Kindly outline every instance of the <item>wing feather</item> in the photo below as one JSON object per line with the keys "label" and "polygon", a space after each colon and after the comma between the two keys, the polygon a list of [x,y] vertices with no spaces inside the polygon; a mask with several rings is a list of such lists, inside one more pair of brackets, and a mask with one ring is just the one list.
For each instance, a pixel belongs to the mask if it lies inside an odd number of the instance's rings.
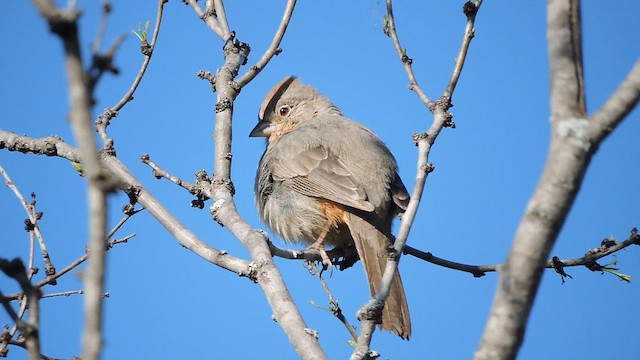
{"label": "wing feather", "polygon": [[330,200],[340,204],[371,212],[375,209],[372,204],[367,201],[367,195],[364,189],[355,178],[344,162],[337,156],[328,152],[323,146],[319,145],[297,153],[290,157],[285,157],[277,159],[274,165],[273,178],[279,181],[288,181],[292,187],[305,195]]}

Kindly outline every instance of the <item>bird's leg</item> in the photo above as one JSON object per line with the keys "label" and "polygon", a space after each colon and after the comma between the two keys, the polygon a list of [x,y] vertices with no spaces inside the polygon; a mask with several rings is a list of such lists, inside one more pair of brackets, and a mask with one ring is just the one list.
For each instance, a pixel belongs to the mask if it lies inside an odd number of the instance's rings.
{"label": "bird's leg", "polygon": [[306,250],[309,251],[315,252],[319,254],[322,260],[324,267],[328,267],[332,269],[333,264],[326,251],[324,242],[327,235],[332,227],[331,221],[327,223],[323,228],[320,234],[314,243],[308,246]]}

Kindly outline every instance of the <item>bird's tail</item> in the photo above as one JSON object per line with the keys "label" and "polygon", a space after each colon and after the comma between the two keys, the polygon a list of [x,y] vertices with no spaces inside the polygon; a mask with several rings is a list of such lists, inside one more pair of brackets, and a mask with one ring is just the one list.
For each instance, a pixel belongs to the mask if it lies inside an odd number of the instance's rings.
{"label": "bird's tail", "polygon": [[[388,237],[372,225],[357,215],[349,214],[348,219],[349,228],[352,236],[359,256],[362,261],[369,284],[371,296],[374,296],[381,281],[382,277],[387,261],[387,249],[390,244]],[[411,325],[408,305],[399,271],[396,272],[391,285],[390,292],[383,310],[381,328],[385,330],[397,333],[402,338],[408,340],[411,335]]]}

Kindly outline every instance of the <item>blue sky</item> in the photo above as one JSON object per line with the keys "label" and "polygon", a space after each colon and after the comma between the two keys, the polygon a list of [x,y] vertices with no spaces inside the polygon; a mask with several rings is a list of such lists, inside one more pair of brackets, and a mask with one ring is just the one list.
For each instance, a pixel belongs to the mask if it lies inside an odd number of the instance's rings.
{"label": "blue sky", "polygon": [[[448,259],[475,264],[494,264],[504,260],[514,232],[544,164],[549,140],[548,72],[544,4],[538,1],[486,1],[477,17],[475,38],[452,103],[456,129],[444,129],[429,158],[437,170],[429,176],[423,201],[408,244]],[[118,233],[121,237],[135,232],[138,236],[108,253],[104,359],[297,358],[282,331],[271,319],[271,312],[258,286],[207,263],[183,248],[147,213],[138,214]],[[416,154],[410,134],[428,129],[432,118],[413,93],[390,41],[381,31],[384,1],[300,1],[281,47],[285,50],[239,96],[234,109],[233,177],[239,213],[257,228],[262,228],[253,205],[253,178],[265,142],[248,138],[264,95],[278,81],[291,73],[319,89],[352,118],[369,126],[386,142],[399,161],[401,176],[409,189],[414,185]],[[192,181],[195,171],[212,168],[215,94],[196,75],[198,70],[215,71],[222,63],[221,42],[182,1],[167,3],[162,29],[150,67],[134,98],[108,127],[121,160],[184,223],[209,244],[239,257],[249,257],[238,241],[211,219],[207,210],[191,209],[189,194],[166,181],[157,181],[138,159],[143,152],[173,174]],[[621,271],[634,277],[631,284],[581,268],[566,269],[574,278],[563,285],[555,272],[546,272],[533,311],[519,359],[570,358],[634,358],[640,353],[638,300],[640,296],[640,250],[632,248],[617,254]],[[377,332],[371,347],[390,359],[469,359],[477,345],[494,295],[496,273],[479,279],[406,256],[400,265],[413,319],[413,340],[406,342],[388,333]],[[73,144],[66,116],[68,111],[61,45],[48,31],[31,2],[0,2],[1,78],[0,128],[35,137],[57,134]],[[579,195],[552,253],[562,258],[577,258],[609,236],[624,240],[640,218],[639,157],[640,112],[636,109],[605,142],[594,158]],[[87,234],[84,184],[66,160],[0,152],[0,162],[26,196],[34,191],[44,215],[40,225],[58,270],[83,254]],[[584,58],[588,112],[593,113],[619,84],[639,56],[636,1],[590,2],[583,2]],[[418,80],[429,96],[437,99],[448,80],[463,32],[462,1],[397,2],[394,7],[400,39],[412,58]],[[347,358],[351,351],[347,332],[328,313],[308,303],[327,304],[321,285],[297,261],[276,260],[309,326],[320,331],[320,341],[331,359]],[[49,356],[68,358],[80,354],[82,296],[42,300],[42,351]],[[268,45],[282,15],[284,3],[243,1],[227,3],[228,21],[240,40],[252,45],[249,64],[256,62]],[[23,230],[24,211],[9,189],[0,187],[0,257],[27,257],[29,236]],[[130,34],[115,58],[121,75],[104,78],[98,87],[95,114],[118,101],[128,88],[142,61],[137,40]],[[360,266],[334,273],[328,281],[345,314],[351,317],[368,298],[368,288]],[[155,1],[114,1],[105,44],[155,17]],[[79,1],[85,12],[81,22],[81,43],[88,50],[97,30],[98,2]],[[82,288],[77,271],[45,291],[49,293]],[[119,221],[126,196],[112,195],[111,224]],[[17,291],[15,283],[0,275],[0,287],[5,294]],[[11,348],[10,359],[26,358],[24,350]],[[6,313],[0,312],[0,325],[9,322]]]}

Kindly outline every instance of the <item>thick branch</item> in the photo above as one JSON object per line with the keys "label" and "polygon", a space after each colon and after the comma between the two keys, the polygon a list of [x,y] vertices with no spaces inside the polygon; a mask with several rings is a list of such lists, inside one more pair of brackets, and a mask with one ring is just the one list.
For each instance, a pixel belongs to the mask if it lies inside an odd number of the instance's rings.
{"label": "thick branch", "polygon": [[210,192],[206,195],[214,200],[211,211],[213,218],[228,229],[235,237],[239,239],[251,254],[256,272],[256,279],[272,309],[274,318],[287,334],[289,340],[300,357],[306,359],[325,359],[326,357],[316,338],[310,334],[306,325],[284,282],[282,277],[274,262],[265,236],[260,232],[255,230],[239,215],[233,199],[233,187],[230,176],[231,166],[231,149],[233,104],[240,89],[233,82],[241,65],[245,63],[249,50],[248,46],[232,37],[226,41],[224,48],[225,63],[217,72],[215,86],[217,91],[216,124],[213,137],[215,144],[214,175]]}
{"label": "thick branch", "polygon": [[[207,261],[240,275],[249,277],[251,273],[248,261],[236,258],[214,248],[205,243],[183,225],[150,193],[144,187],[117,158],[104,153],[102,165],[113,175],[117,178],[118,185],[123,191],[132,193],[139,203],[161,224],[171,233],[182,246],[192,251]],[[49,156],[58,156],[76,162],[80,162],[80,155],[78,149],[66,144],[60,137],[31,138],[14,134],[0,129],[0,149],[6,148],[11,151],[16,151],[27,153],[45,154]]]}
{"label": "thick branch", "polygon": [[520,222],[508,257],[500,272],[500,279],[488,321],[474,359],[514,359],[517,355],[522,342],[533,302],[536,296],[545,263],[576,197],[593,154],[600,144],[589,137],[584,97],[584,83],[582,73],[582,55],[580,33],[579,0],[549,0],[548,5],[548,37],[551,90],[552,137],[550,149],[542,176]]}
{"label": "thick branch", "polygon": [[101,170],[99,158],[91,124],[91,96],[89,92],[82,62],[79,40],[77,20],[78,15],[73,8],[68,11],[64,20],[60,21],[61,12],[51,1],[35,1],[41,13],[50,26],[51,30],[59,36],[64,46],[65,64],[68,82],[69,97],[71,108],[69,116],[74,136],[79,146],[88,185],[87,195],[89,204],[89,248],[90,256],[89,265],[84,276],[86,293],[85,302],[85,325],[83,345],[83,353],[85,358],[91,360],[100,358],[102,343],[102,296],[104,285],[105,257],[106,245],[104,241],[107,223],[107,200],[108,182]]}
{"label": "thick branch", "polygon": [[586,118],[586,108],[582,57],[580,11],[580,2],[576,0],[548,0],[547,18],[548,24],[547,31],[548,51],[550,71],[551,97],[551,121],[573,118]]}

